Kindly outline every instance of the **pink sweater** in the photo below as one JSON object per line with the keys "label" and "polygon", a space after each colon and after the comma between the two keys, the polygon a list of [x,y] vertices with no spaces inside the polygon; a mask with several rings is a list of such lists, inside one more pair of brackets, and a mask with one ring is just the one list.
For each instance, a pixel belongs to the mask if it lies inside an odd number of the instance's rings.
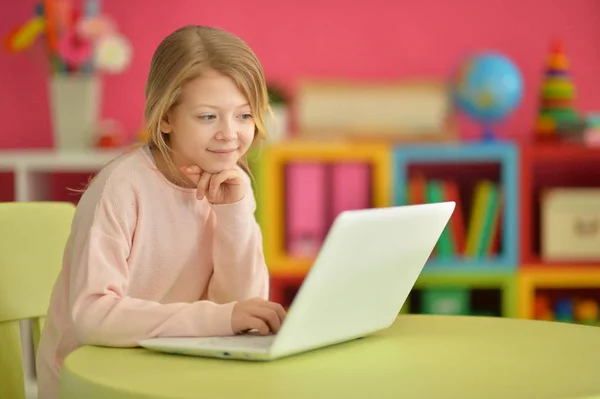
{"label": "pink sweater", "polygon": [[157,169],[149,153],[141,148],[117,159],[100,172],[80,200],[64,255],[63,267],[55,286],[37,356],[39,399],[57,399],[59,373],[65,356],[82,344],[132,348],[139,340],[151,337],[232,335],[231,316],[235,301],[253,297],[268,298],[268,274],[262,250],[262,237],[254,217],[255,203],[249,179],[245,198],[234,204],[212,205],[195,197],[195,189],[185,189],[170,183]]}

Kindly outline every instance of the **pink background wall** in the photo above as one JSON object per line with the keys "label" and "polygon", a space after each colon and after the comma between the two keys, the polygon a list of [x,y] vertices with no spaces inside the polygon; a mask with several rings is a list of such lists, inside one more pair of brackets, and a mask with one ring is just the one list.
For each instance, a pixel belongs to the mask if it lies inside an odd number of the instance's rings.
{"label": "pink background wall", "polygon": [[[500,131],[504,136],[528,135],[536,108],[537,92],[544,60],[552,37],[561,37],[573,65],[572,74],[578,93],[578,104],[583,110],[600,109],[600,92],[599,88],[600,52],[597,45],[600,34],[600,0],[514,0],[390,1],[306,0],[302,1],[254,0],[203,1],[199,0],[103,0],[103,10],[115,18],[120,28],[133,43],[135,53],[132,65],[125,74],[105,77],[103,115],[123,122],[129,131],[136,131],[142,123],[143,86],[152,52],[162,37],[180,25],[191,23],[215,25],[228,29],[244,38],[254,49],[262,61],[268,77],[292,87],[297,78],[305,76],[336,76],[356,78],[395,78],[416,75],[446,76],[462,55],[472,50],[490,48],[503,51],[517,63],[525,76],[526,92],[523,106]],[[52,145],[46,88],[46,76],[42,64],[34,62],[34,55],[15,55],[0,51],[0,118],[2,125],[0,148],[48,147]],[[2,35],[32,15],[35,0],[6,1],[0,14],[0,28]],[[464,136],[471,136],[477,128],[464,120],[462,127]]]}

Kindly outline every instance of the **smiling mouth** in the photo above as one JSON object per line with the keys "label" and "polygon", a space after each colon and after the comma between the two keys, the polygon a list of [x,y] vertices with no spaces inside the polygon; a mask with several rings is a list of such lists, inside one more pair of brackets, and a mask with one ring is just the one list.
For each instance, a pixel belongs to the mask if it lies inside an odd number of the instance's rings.
{"label": "smiling mouth", "polygon": [[231,154],[237,151],[237,147],[236,149],[218,150],[208,150],[208,152],[209,152],[220,155],[226,155]]}

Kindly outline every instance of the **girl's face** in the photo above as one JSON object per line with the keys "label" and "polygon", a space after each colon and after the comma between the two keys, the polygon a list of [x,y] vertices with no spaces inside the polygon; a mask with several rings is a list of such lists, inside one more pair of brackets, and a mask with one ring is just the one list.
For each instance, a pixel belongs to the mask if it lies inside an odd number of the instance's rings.
{"label": "girl's face", "polygon": [[248,150],[254,138],[255,124],[247,99],[232,79],[209,68],[198,78],[189,82],[183,86],[179,102],[161,123],[161,131],[170,135],[170,145],[173,151],[173,159],[177,167],[195,165],[210,173],[218,173],[222,171],[235,168],[238,161]]}

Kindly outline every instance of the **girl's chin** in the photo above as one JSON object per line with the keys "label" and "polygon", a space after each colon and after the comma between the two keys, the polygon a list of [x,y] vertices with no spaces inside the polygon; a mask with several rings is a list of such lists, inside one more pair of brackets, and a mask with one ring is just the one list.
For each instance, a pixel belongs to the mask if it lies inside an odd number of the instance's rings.
{"label": "girl's chin", "polygon": [[235,169],[237,166],[237,159],[235,162],[231,161],[227,162],[209,162],[199,163],[198,166],[204,171],[214,174],[222,172],[228,170]]}

